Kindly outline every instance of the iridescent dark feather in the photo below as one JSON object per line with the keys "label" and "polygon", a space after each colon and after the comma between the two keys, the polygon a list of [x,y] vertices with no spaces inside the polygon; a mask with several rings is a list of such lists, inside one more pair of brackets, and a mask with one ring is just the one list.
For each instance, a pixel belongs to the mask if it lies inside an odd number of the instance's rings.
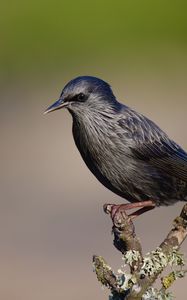
{"label": "iridescent dark feather", "polygon": [[70,81],[64,88],[58,101],[48,108],[47,112],[64,107],[68,109],[73,118],[73,136],[78,149],[83,159],[90,170],[103,185],[115,193],[131,202],[151,200],[157,205],[169,205],[179,201],[187,201],[187,153],[164,133],[157,125],[147,118],[117,101],[109,85],[102,80],[94,77],[86,76],[82,76]]}
{"label": "iridescent dark feather", "polygon": [[182,180],[187,181],[187,153],[178,145],[173,141],[155,124],[150,120],[142,115],[139,114],[126,107],[124,111],[129,112],[130,116],[131,117],[120,120],[121,127],[126,129],[129,133],[129,139],[131,135],[133,141],[131,149],[135,156],[140,159],[146,161],[173,176],[175,176]]}

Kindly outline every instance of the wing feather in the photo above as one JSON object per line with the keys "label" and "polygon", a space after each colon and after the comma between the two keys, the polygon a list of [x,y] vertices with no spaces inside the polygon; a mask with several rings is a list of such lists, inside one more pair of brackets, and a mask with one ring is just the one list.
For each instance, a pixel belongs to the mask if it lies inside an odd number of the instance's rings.
{"label": "wing feather", "polygon": [[147,118],[129,109],[128,112],[119,121],[120,126],[124,128],[126,136],[131,140],[129,144],[133,155],[142,160],[148,162],[154,166],[169,174],[182,180],[187,182],[187,153],[178,145],[173,141],[153,122]]}

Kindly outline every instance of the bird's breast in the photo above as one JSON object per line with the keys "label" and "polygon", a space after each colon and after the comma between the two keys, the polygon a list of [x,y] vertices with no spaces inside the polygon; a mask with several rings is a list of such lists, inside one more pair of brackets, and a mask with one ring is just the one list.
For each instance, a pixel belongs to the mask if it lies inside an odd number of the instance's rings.
{"label": "bird's breast", "polygon": [[99,124],[97,122],[86,127],[85,124],[74,122],[73,125],[73,134],[75,142],[79,151],[81,155],[88,167],[97,178],[102,175],[104,177],[113,185],[121,189],[125,189],[125,184],[128,180],[128,170],[130,161],[129,160],[129,150],[127,145],[121,141],[116,131],[115,124],[110,123],[104,122]]}

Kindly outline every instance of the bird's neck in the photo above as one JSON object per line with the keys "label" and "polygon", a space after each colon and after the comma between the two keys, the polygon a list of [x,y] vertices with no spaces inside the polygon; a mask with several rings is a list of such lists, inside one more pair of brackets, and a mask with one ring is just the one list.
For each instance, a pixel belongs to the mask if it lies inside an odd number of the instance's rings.
{"label": "bird's neck", "polygon": [[113,114],[103,110],[99,112],[93,112],[85,114],[80,115],[82,116],[71,113],[73,118],[73,134],[75,142],[80,152],[88,151],[97,156],[97,154],[102,153],[104,154],[104,149],[106,149],[110,143],[109,144],[109,140],[113,138],[114,132],[115,123],[118,116],[117,114]]}

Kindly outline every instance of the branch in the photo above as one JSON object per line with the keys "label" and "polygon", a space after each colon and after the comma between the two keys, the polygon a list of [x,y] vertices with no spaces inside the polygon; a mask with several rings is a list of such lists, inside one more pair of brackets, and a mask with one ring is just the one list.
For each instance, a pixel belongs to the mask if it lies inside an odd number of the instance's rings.
{"label": "branch", "polygon": [[[183,277],[186,271],[182,271],[181,269],[184,264],[183,256],[177,251],[187,235],[187,203],[183,208],[179,217],[174,220],[172,228],[165,239],[157,249],[151,252],[144,257],[142,255],[142,247],[138,238],[136,235],[134,225],[131,219],[119,205],[113,216],[112,212],[115,205],[107,204],[104,208],[105,213],[109,214],[112,220],[113,224],[112,230],[114,235],[114,245],[123,255],[125,262],[130,267],[130,275],[122,271],[117,275],[115,275],[111,268],[101,256],[94,256],[93,260],[97,277],[100,282],[111,290],[112,298],[114,300],[141,300],[150,289],[152,294],[157,290],[151,287],[158,277],[168,265],[180,267],[181,270],[173,271],[161,280],[162,287],[158,293],[166,296],[166,289],[178,278]],[[170,298],[163,298],[164,299],[172,299]],[[152,296],[153,298],[151,299],[157,299]]]}
{"label": "branch", "polygon": [[[179,249],[181,245],[185,239],[187,235],[187,204],[185,204],[181,212],[180,216],[179,216],[173,221],[173,225],[172,228],[165,239],[164,240],[159,247],[160,250],[161,248],[161,253],[162,253],[167,257],[175,250]],[[142,288],[141,297],[150,285],[151,286],[156,280],[166,266],[164,265],[163,265],[151,276],[146,277],[143,284]]]}
{"label": "branch", "polygon": [[113,224],[112,231],[114,235],[114,239],[113,243],[116,248],[123,254],[127,253],[126,252],[131,250],[132,252],[137,253],[139,254],[137,260],[134,260],[132,265],[131,268],[132,273],[139,270],[142,263],[143,258],[142,255],[142,248],[140,242],[140,241],[137,237],[135,232],[135,228],[131,218],[128,216],[123,208],[119,206],[119,207],[113,217],[112,215],[113,205],[109,204],[105,204],[107,205],[104,205],[104,209],[105,213],[110,214]]}

